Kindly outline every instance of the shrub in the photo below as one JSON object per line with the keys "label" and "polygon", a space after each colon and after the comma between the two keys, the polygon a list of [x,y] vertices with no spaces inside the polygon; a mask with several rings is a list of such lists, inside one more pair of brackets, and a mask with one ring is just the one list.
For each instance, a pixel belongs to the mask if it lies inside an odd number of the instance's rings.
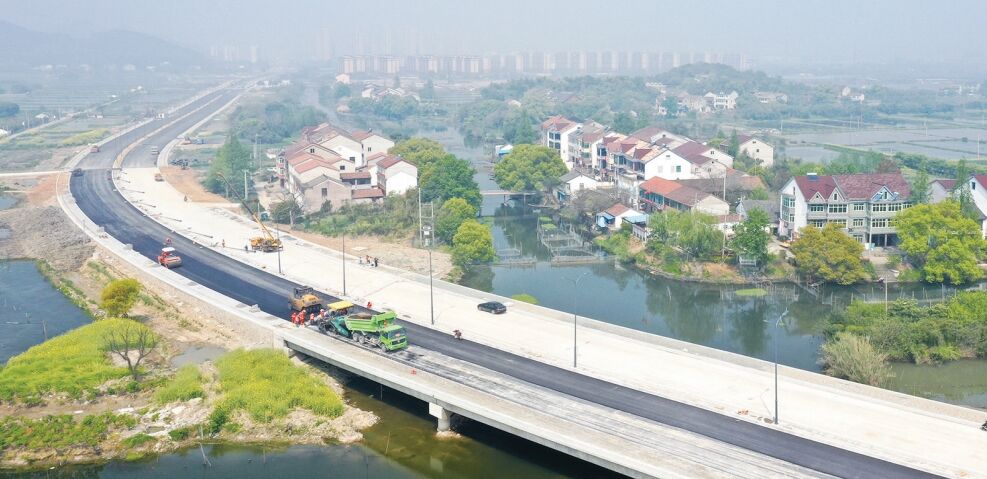
{"label": "shrub", "polygon": [[283,417],[296,408],[307,409],[318,415],[336,417],[343,413],[343,403],[336,393],[311,373],[292,364],[286,356],[275,350],[237,350],[227,354],[216,362],[223,396],[216,408],[224,413],[214,413],[209,422],[221,419],[220,414],[230,414],[237,410],[244,410],[255,420],[264,422]]}
{"label": "shrub", "polygon": [[10,359],[5,367],[0,370],[0,400],[7,401],[19,400],[27,402],[37,402],[45,394],[60,392],[76,397],[86,393],[95,393],[98,386],[109,380],[126,376],[128,372],[126,368],[113,367],[103,347],[103,339],[108,332],[134,324],[143,328],[140,324],[128,319],[110,318],[86,325],[35,346],[21,354]]}
{"label": "shrub", "polygon": [[153,437],[144,433],[139,433],[135,435],[127,438],[122,441],[122,445],[129,448],[133,448],[138,447],[149,442],[153,442],[157,440]]}
{"label": "shrub", "polygon": [[107,316],[125,316],[133,306],[139,297],[141,289],[141,285],[137,280],[126,278],[112,281],[102,290],[100,308],[107,312]]}
{"label": "shrub", "polygon": [[133,417],[104,413],[97,415],[90,415],[77,422],[72,415],[51,415],[36,419],[12,416],[0,419],[0,451],[12,448],[38,449],[53,448],[62,448],[84,446],[95,447],[101,443],[112,429],[133,427],[136,422]]}
{"label": "shrub", "polygon": [[519,293],[521,294],[516,294],[511,296],[512,299],[523,302],[531,304],[538,304],[538,299],[533,296],[529,294],[523,293]]}
{"label": "shrub", "polygon": [[826,373],[832,376],[874,386],[885,386],[893,376],[886,355],[878,352],[865,338],[849,333],[839,333],[834,339],[823,345],[823,361]]}
{"label": "shrub", "polygon": [[190,364],[182,367],[170,381],[161,389],[156,393],[155,398],[159,404],[164,404],[176,401],[186,401],[196,398],[201,398],[205,396],[202,382],[203,378],[197,366]]}

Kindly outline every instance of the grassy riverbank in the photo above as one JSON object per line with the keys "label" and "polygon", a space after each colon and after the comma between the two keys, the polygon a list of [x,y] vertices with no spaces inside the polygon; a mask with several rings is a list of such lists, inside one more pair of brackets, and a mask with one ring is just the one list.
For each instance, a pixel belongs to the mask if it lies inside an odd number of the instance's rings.
{"label": "grassy riverbank", "polygon": [[[0,371],[0,468],[34,469],[76,463],[96,463],[114,459],[133,459],[187,448],[203,441],[234,443],[320,444],[328,442],[350,442],[362,439],[360,431],[376,422],[375,415],[345,406],[341,398],[341,389],[332,378],[317,373],[308,366],[275,350],[235,350],[212,362],[187,365],[177,370],[170,366],[171,357],[182,351],[183,342],[210,327],[200,319],[190,321],[154,292],[145,288],[138,298],[133,319],[117,318],[101,319],[45,341],[10,359]],[[140,365],[140,380],[135,380],[119,355],[110,353],[109,335],[126,330],[151,332],[157,339],[156,346]],[[77,285],[70,290],[83,303],[92,306],[99,287],[122,276],[105,263],[89,262],[71,276]],[[70,281],[67,273],[48,268],[47,275],[54,285]],[[225,348],[237,345],[233,340],[224,343]],[[134,349],[126,354],[135,358]]]}

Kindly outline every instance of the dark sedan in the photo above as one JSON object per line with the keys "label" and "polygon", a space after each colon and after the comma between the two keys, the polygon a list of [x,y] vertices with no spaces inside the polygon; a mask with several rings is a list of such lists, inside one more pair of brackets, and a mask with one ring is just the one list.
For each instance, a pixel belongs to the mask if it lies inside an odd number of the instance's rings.
{"label": "dark sedan", "polygon": [[478,310],[494,314],[501,314],[505,313],[507,309],[505,305],[499,302],[486,302],[480,304],[477,306]]}

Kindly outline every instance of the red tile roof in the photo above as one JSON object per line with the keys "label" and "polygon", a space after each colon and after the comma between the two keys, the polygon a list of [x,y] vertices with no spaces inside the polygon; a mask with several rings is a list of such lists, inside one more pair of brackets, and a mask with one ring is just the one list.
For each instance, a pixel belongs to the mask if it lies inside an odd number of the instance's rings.
{"label": "red tile roof", "polygon": [[544,130],[555,129],[553,130],[561,131],[571,127],[576,123],[560,115],[556,115],[558,116],[553,116],[544,121],[541,125],[541,128]]}
{"label": "red tile roof", "polygon": [[616,217],[630,210],[630,208],[626,206],[621,203],[617,203],[606,210],[604,212]]}
{"label": "red tile roof", "polygon": [[359,189],[352,190],[352,199],[380,198],[384,196],[384,192],[380,188],[374,187],[375,188]]}
{"label": "red tile roof", "polygon": [[813,180],[808,176],[801,176],[795,177],[795,181],[805,200],[811,199],[817,192],[825,199],[829,198],[833,191],[837,187],[833,177],[826,175],[815,175]]}
{"label": "red tile roof", "polygon": [[891,193],[898,193],[898,200],[907,200],[910,196],[910,186],[901,173],[877,173],[871,174],[838,175],[834,176],[824,175],[818,175],[814,181],[807,176],[795,177],[795,181],[806,200],[811,198],[818,192],[825,200],[830,197],[834,189],[838,188],[843,196],[849,200],[864,200],[869,199],[886,187]]}
{"label": "red tile roof", "polygon": [[639,188],[646,192],[656,194],[687,206],[693,206],[701,200],[711,195],[700,190],[684,185],[672,180],[668,180],[660,177],[653,177],[640,185]]}
{"label": "red tile roof", "polygon": [[[939,183],[945,190],[951,190],[955,187],[956,181],[955,179],[936,179],[932,182]],[[974,175],[977,176],[984,176],[982,175]]]}
{"label": "red tile roof", "polygon": [[371,132],[365,131],[356,131],[349,136],[356,141],[362,141],[377,134]]}
{"label": "red tile roof", "polygon": [[329,169],[334,169],[333,164],[325,161],[321,159],[306,161],[293,167],[294,171],[299,174],[301,174],[311,170],[319,167],[323,167]]}

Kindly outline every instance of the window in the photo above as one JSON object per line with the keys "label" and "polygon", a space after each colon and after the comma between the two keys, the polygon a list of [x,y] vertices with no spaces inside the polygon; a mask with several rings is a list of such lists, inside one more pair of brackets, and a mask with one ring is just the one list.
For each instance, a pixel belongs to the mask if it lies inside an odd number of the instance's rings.
{"label": "window", "polygon": [[846,213],[847,211],[847,205],[845,204],[831,204],[828,209],[830,214],[831,213]]}
{"label": "window", "polygon": [[321,194],[322,198],[327,198],[328,194],[328,189],[326,188],[321,188]]}
{"label": "window", "polygon": [[310,148],[309,151],[309,153],[314,154],[315,152],[315,148]]}
{"label": "window", "polygon": [[372,147],[368,146],[367,148],[367,152],[371,152],[372,151]]}
{"label": "window", "polygon": [[854,219],[853,220],[853,227],[861,227],[865,226],[865,219],[863,218],[856,218]]}
{"label": "window", "polygon": [[853,211],[856,212],[861,212],[865,211],[866,207],[866,203],[854,203],[853,206]]}
{"label": "window", "polygon": [[835,224],[842,228],[846,228],[847,226],[847,220],[843,219],[831,219],[827,222]]}
{"label": "window", "polygon": [[876,218],[871,220],[871,228],[887,228],[889,223],[887,218]]}
{"label": "window", "polygon": [[872,204],[871,207],[871,211],[874,212],[884,212],[888,210],[888,206],[889,205],[881,203],[883,204]]}
{"label": "window", "polygon": [[817,228],[821,228],[824,227],[825,223],[826,223],[825,220],[810,220],[808,223],[809,225]]}
{"label": "window", "polygon": [[681,165],[676,165],[675,168],[675,172],[677,173],[681,173],[682,169]]}
{"label": "window", "polygon": [[970,188],[971,186],[971,190],[975,190],[976,186],[976,182],[975,181],[971,181]]}
{"label": "window", "polygon": [[344,171],[346,169],[346,165],[342,165],[342,163],[339,167],[340,172],[341,171]]}
{"label": "window", "polygon": [[792,197],[784,197],[782,201],[783,201],[783,206],[786,207],[790,208],[795,206],[795,199]]}
{"label": "window", "polygon": [[815,213],[821,213],[826,211],[826,205],[824,204],[813,204],[809,205],[809,211]]}

